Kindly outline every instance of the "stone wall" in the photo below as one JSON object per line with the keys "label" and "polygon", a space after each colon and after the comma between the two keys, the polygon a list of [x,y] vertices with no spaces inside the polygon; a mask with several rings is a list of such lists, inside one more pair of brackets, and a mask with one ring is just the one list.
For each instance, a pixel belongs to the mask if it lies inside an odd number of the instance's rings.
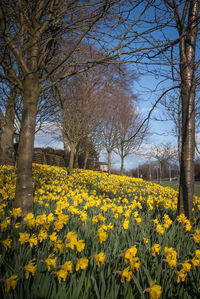
{"label": "stone wall", "polygon": [[34,148],[33,159],[33,163],[42,164],[53,165],[63,167],[65,166],[65,162],[62,156],[57,155],[52,153],[45,153],[42,148]]}

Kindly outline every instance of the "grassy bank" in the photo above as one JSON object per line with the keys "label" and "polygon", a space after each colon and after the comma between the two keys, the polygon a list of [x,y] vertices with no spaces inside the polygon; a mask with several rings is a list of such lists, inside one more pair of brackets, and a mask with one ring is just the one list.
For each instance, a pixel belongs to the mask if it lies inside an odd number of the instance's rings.
{"label": "grassy bank", "polygon": [[66,169],[55,167],[34,165],[33,169],[34,179],[34,211],[22,219],[21,210],[13,208],[13,203],[16,179],[12,167],[0,167],[0,174],[0,278],[0,288],[1,298],[47,298],[62,299],[97,298],[101,299],[134,298],[199,298],[200,294],[200,198],[195,196],[193,218],[191,222],[182,215],[176,218],[177,192],[172,189],[138,179],[105,174],[91,171],[74,170],[71,176],[67,175]]}

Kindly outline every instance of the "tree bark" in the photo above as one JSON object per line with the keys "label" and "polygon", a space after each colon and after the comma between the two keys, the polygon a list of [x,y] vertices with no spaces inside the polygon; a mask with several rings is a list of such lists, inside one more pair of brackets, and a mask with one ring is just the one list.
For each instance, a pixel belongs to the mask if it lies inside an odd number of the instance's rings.
{"label": "tree bark", "polygon": [[108,153],[108,175],[112,174],[111,173],[111,151],[106,152]]}
{"label": "tree bark", "polygon": [[64,134],[63,132],[63,141],[64,147],[65,161],[66,165],[64,166],[67,166],[68,159],[69,149],[67,148],[69,148],[67,139]]}
{"label": "tree bark", "polygon": [[123,175],[124,173],[124,157],[122,154],[121,158],[121,162],[120,175]]}
{"label": "tree bark", "polygon": [[121,158],[121,162],[120,175],[123,175],[124,167],[124,154],[123,147],[124,143],[122,141],[121,146],[121,156],[120,154]]}
{"label": "tree bark", "polygon": [[0,153],[0,165],[14,165],[14,152],[13,135],[15,130],[14,126],[15,108],[16,98],[16,94],[15,90],[11,89],[9,98],[8,99],[6,107],[6,111],[5,116],[3,116],[2,124],[1,129]]}
{"label": "tree bark", "polygon": [[180,178],[180,182],[178,204],[178,214],[182,213],[190,219],[192,215],[192,207],[194,188],[194,166],[195,132],[195,117],[194,106],[195,92],[194,87],[192,87],[186,82],[184,82],[184,87],[183,85],[181,89],[182,101],[182,119],[183,117],[182,126],[182,148],[181,157]]}
{"label": "tree bark", "polygon": [[161,184],[162,180],[162,166],[160,162],[159,173],[159,184]]}
{"label": "tree bark", "polygon": [[85,152],[84,158],[84,162],[83,169],[86,169],[89,155],[89,151],[87,149]]}
{"label": "tree bark", "polygon": [[22,211],[22,215],[26,215],[28,213],[33,211],[33,193],[32,170],[32,163],[34,142],[35,122],[36,122],[37,106],[38,101],[40,92],[39,77],[37,73],[38,72],[28,73],[24,80],[23,104],[22,119],[20,134],[18,153],[18,163],[17,174],[16,191],[14,204],[15,208],[21,207]]}
{"label": "tree bark", "polygon": [[78,143],[76,147],[76,152],[74,162],[74,168],[79,168],[79,162],[78,164],[79,156],[80,143]]}
{"label": "tree bark", "polygon": [[178,110],[178,152],[179,166],[180,168],[181,162],[181,134],[182,136],[181,127],[181,98],[179,95]]}
{"label": "tree bark", "polygon": [[196,38],[197,34],[198,6],[199,5],[198,0],[191,0],[189,12],[188,17],[188,22],[187,35],[180,38],[180,63],[181,85],[182,113],[182,149],[181,158],[180,177],[180,181],[178,203],[178,214],[182,213],[190,219],[192,215],[192,208],[194,188],[194,162],[195,140],[195,92],[196,88],[195,79],[195,72],[194,74],[195,66],[194,64],[195,60]]}
{"label": "tree bark", "polygon": [[69,175],[71,175],[73,167],[74,161],[75,151],[76,147],[76,143],[71,143],[70,146],[71,151],[70,152],[69,168]]}

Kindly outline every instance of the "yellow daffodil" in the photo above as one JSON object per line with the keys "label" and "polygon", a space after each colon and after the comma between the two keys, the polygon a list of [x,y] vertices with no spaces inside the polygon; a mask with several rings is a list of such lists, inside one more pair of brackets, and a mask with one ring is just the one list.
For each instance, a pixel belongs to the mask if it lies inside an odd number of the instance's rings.
{"label": "yellow daffodil", "polygon": [[70,261],[66,261],[62,266],[63,269],[70,272],[71,274],[72,272],[72,262]]}
{"label": "yellow daffodil", "polygon": [[58,237],[56,233],[57,232],[54,232],[50,235],[49,236],[50,242],[56,242]]}
{"label": "yellow daffodil", "polygon": [[156,227],[156,231],[157,231],[159,235],[163,235],[165,230],[164,231],[164,227],[160,224],[158,223]]}
{"label": "yellow daffodil", "polygon": [[8,216],[0,225],[1,227],[1,231],[6,231],[11,222],[11,220]]}
{"label": "yellow daffodil", "polygon": [[31,237],[29,239],[29,243],[31,248],[34,246],[32,245],[36,246],[38,242],[37,236],[35,234],[31,235]]}
{"label": "yellow daffodil", "polygon": [[124,220],[122,227],[126,230],[128,229],[129,225],[129,220]]}
{"label": "yellow daffodil", "polygon": [[158,256],[160,253],[161,248],[159,244],[155,243],[157,244],[153,244],[155,245],[151,247],[153,257],[154,255],[155,257],[157,253]]}
{"label": "yellow daffodil", "polygon": [[77,236],[77,234],[73,232],[69,232],[66,236],[65,244],[66,248],[66,249],[71,248],[73,250],[77,243],[78,234]]}
{"label": "yellow daffodil", "polygon": [[20,238],[19,239],[20,244],[21,243],[22,246],[23,244],[28,242],[30,237],[30,234],[25,232],[26,233],[19,233]]}
{"label": "yellow daffodil", "polygon": [[149,291],[150,297],[152,299],[156,299],[160,298],[160,297],[162,293],[162,288],[161,286],[156,284],[156,280],[155,280],[151,282],[150,285],[150,293]]}
{"label": "yellow daffodil", "polygon": [[76,271],[81,270],[79,269],[84,270],[88,265],[88,259],[86,258],[82,258],[78,259],[76,266]]}
{"label": "yellow daffodil", "polygon": [[27,280],[29,277],[29,273],[31,273],[34,277],[37,267],[37,265],[35,263],[36,259],[35,258],[29,262],[25,267],[24,265],[25,272],[25,276]]}
{"label": "yellow daffodil", "polygon": [[53,268],[56,268],[56,265],[57,257],[54,257],[54,254],[50,254],[48,258],[46,260],[45,258],[45,263],[47,267],[47,270],[50,271],[52,265]]}
{"label": "yellow daffodil", "polygon": [[177,275],[178,273],[177,279],[177,283],[181,282],[180,281],[184,282],[186,277],[187,277],[187,272],[186,272],[182,269],[179,271],[178,271]]}
{"label": "yellow daffodil", "polygon": [[72,273],[72,263],[71,261],[67,261],[60,267],[62,268],[58,271],[56,273],[59,283],[61,283],[62,280],[65,281],[67,277],[68,273],[68,272]]}
{"label": "yellow daffodil", "polygon": [[15,289],[17,284],[19,280],[19,279],[17,275],[13,275],[11,276],[7,279],[6,280],[6,290],[8,293],[10,289],[14,290]]}
{"label": "yellow daffodil", "polygon": [[130,282],[132,276],[132,272],[129,267],[129,266],[123,270],[121,274],[121,282],[124,283],[125,281],[125,280],[129,282]]}
{"label": "yellow daffodil", "polygon": [[137,217],[136,219],[135,217],[135,221],[138,223],[136,224],[140,224],[142,221],[141,217]]}
{"label": "yellow daffodil", "polygon": [[57,278],[58,278],[58,282],[61,283],[62,280],[65,281],[67,277],[68,272],[66,270],[62,269],[60,269],[60,270],[56,272]]}
{"label": "yellow daffodil", "polygon": [[138,270],[140,266],[140,262],[138,257],[131,257],[129,261],[130,263],[131,269],[134,271],[135,268],[138,272]]}
{"label": "yellow daffodil", "polygon": [[76,241],[78,242],[74,245],[76,245],[76,249],[78,252],[82,252],[84,250],[85,246],[85,244],[83,240],[78,240],[80,241]]}
{"label": "yellow daffodil", "polygon": [[127,263],[129,262],[131,258],[136,256],[137,252],[137,250],[136,246],[133,246],[127,250],[126,251],[124,255],[124,262]]}
{"label": "yellow daffodil", "polygon": [[95,259],[98,266],[99,268],[100,264],[100,263],[104,264],[105,258],[105,254],[102,252],[98,253],[100,254],[95,255]]}
{"label": "yellow daffodil", "polygon": [[9,248],[11,248],[12,244],[12,240],[9,236],[8,238],[2,241],[3,245],[6,250]]}
{"label": "yellow daffodil", "polygon": [[62,254],[64,252],[65,244],[60,240],[58,240],[54,242],[54,251],[55,251],[59,250]]}
{"label": "yellow daffodil", "polygon": [[200,244],[200,230],[198,229],[195,230],[195,235],[194,233],[193,238],[194,242],[198,244],[199,242]]}
{"label": "yellow daffodil", "polygon": [[105,231],[99,230],[98,234],[98,238],[100,242],[100,243],[105,242],[107,238],[107,233]]}
{"label": "yellow daffodil", "polygon": [[172,248],[165,247],[164,250],[165,255],[170,268],[172,269],[176,267],[177,263],[177,252]]}
{"label": "yellow daffodil", "polygon": [[43,229],[41,229],[38,234],[38,239],[40,243],[43,241],[47,239],[47,231]]}
{"label": "yellow daffodil", "polygon": [[35,227],[36,223],[33,213],[29,213],[24,217],[24,221],[26,222],[29,229],[33,229]]}
{"label": "yellow daffodil", "polygon": [[15,220],[19,217],[21,217],[22,213],[22,212],[21,208],[13,208],[11,213],[13,216]]}

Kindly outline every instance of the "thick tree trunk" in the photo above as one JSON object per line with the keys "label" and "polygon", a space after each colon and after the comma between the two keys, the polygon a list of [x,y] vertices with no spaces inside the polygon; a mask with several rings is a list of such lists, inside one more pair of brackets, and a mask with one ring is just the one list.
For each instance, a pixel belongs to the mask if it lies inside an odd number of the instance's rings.
{"label": "thick tree trunk", "polygon": [[181,127],[182,127],[181,124],[181,97],[179,97],[178,108],[178,152],[179,166],[180,168],[181,162],[181,134],[182,136]]}
{"label": "thick tree trunk", "polygon": [[63,141],[64,147],[65,161],[66,165],[64,166],[67,166],[68,159],[69,153],[68,141],[66,137],[64,136],[64,132],[63,135]]}
{"label": "thick tree trunk", "polygon": [[26,215],[28,213],[33,211],[33,192],[32,169],[32,162],[33,154],[34,138],[35,128],[37,109],[37,105],[40,92],[39,77],[37,73],[30,73],[25,77],[24,81],[23,104],[22,119],[20,135],[18,153],[18,162],[17,175],[16,190],[14,206],[16,208],[20,207],[22,210],[22,215]]}
{"label": "thick tree trunk", "polygon": [[89,155],[89,151],[87,149],[85,152],[84,158],[84,162],[83,169],[86,169]]}
{"label": "thick tree trunk", "polygon": [[194,64],[195,58],[196,41],[197,31],[198,5],[199,5],[198,0],[191,0],[189,12],[188,17],[188,21],[187,36],[180,39],[180,63],[181,85],[182,113],[182,149],[181,158],[180,181],[178,204],[178,214],[183,213],[190,219],[192,215],[192,208],[194,188],[194,162],[195,140],[195,92],[196,88],[195,81],[195,74],[194,72],[195,68]]}
{"label": "thick tree trunk", "polygon": [[8,99],[6,107],[6,112],[2,122],[1,131],[0,152],[0,164],[3,165],[14,165],[14,147],[13,143],[14,125],[15,109],[16,97],[16,93],[15,91],[11,89],[9,98]]}
{"label": "thick tree trunk", "polygon": [[71,151],[70,152],[69,168],[69,174],[73,173],[72,172],[74,161],[75,151],[76,147],[76,143],[71,143],[70,146]]}
{"label": "thick tree trunk", "polygon": [[79,166],[78,161],[79,157],[80,143],[78,143],[76,147],[76,151],[74,163],[74,168],[79,168]]}
{"label": "thick tree trunk", "polygon": [[192,89],[189,83],[185,82],[181,89],[182,99],[182,119],[183,117],[182,126],[182,151],[181,156],[180,179],[180,183],[178,203],[178,214],[184,213],[190,220],[192,214],[192,207],[194,188],[194,161],[195,139],[195,115],[194,108],[195,92],[193,87]]}

